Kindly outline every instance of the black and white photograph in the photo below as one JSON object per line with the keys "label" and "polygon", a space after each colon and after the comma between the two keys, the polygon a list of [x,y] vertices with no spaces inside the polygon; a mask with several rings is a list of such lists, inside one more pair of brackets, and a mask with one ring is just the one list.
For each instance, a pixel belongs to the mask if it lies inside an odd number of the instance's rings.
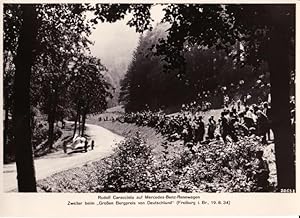
{"label": "black and white photograph", "polygon": [[233,4],[169,3],[165,4],[149,3],[84,3],[73,3],[3,3],[3,77],[3,192],[8,194],[20,192],[57,193],[288,193],[296,193],[295,86],[296,4]]}

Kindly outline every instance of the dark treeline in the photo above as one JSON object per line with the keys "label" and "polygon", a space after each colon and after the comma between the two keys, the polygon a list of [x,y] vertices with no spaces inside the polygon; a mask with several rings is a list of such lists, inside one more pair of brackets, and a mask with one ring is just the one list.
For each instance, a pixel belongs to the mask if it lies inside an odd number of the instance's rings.
{"label": "dark treeline", "polygon": [[[148,109],[155,110],[163,108],[174,107],[193,101],[203,104],[207,102],[211,103],[213,108],[219,108],[223,106],[223,99],[224,95],[235,96],[240,98],[248,94],[260,96],[260,101],[266,100],[268,92],[270,94],[269,73],[265,64],[255,67],[248,65],[243,65],[238,64],[243,57],[241,54],[242,45],[238,42],[232,46],[232,52],[228,55],[225,51],[216,49],[216,47],[209,48],[201,46],[186,46],[184,54],[186,64],[184,75],[176,69],[166,72],[164,68],[166,64],[162,57],[154,54],[151,49],[162,38],[166,38],[167,24],[159,24],[151,31],[149,31],[140,37],[139,43],[133,55],[132,61],[121,83],[120,101],[124,103],[126,111],[138,111]],[[260,89],[251,89],[258,80],[262,80],[262,84],[258,84]]]}

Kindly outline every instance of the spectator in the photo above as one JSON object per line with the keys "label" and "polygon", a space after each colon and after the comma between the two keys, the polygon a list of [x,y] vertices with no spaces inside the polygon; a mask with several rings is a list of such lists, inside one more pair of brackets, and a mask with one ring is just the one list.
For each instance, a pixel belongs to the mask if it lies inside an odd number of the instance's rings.
{"label": "spectator", "polygon": [[87,152],[88,144],[87,138],[84,142],[84,148],[85,152]]}
{"label": "spectator", "polygon": [[223,111],[221,114],[221,130],[220,132],[224,142],[225,144],[227,141],[227,139],[226,138],[229,133],[229,122],[226,116],[226,115],[228,112]]}
{"label": "spectator", "polygon": [[208,137],[209,139],[213,139],[215,134],[216,125],[216,121],[214,120],[214,116],[212,116],[209,118],[208,131]]}
{"label": "spectator", "polygon": [[236,142],[238,139],[236,133],[236,125],[238,121],[237,115],[233,112],[230,112],[229,115],[229,120],[228,118],[229,124],[229,134],[233,141]]}
{"label": "spectator", "polygon": [[228,113],[229,112],[225,111],[221,113],[221,118],[222,132],[222,136],[224,143],[227,143],[227,136],[230,136],[231,139],[236,142],[237,140],[237,136],[235,134],[234,130],[233,121],[232,119],[228,117]]}
{"label": "spectator", "polygon": [[230,96],[226,95],[224,97],[224,108],[228,108],[229,104],[229,97]]}
{"label": "spectator", "polygon": [[67,153],[67,150],[66,141],[63,141],[63,149],[64,153]]}
{"label": "spectator", "polygon": [[245,109],[245,113],[244,118],[245,124],[247,127],[248,128],[254,127],[255,125],[256,119],[256,115],[254,114],[254,110],[251,108],[246,107]]}
{"label": "spectator", "polygon": [[239,113],[241,110],[241,101],[239,99],[237,102],[237,109]]}
{"label": "spectator", "polygon": [[91,143],[91,150],[93,150],[95,145],[94,144],[94,140],[92,140]]}
{"label": "spectator", "polygon": [[184,125],[182,133],[183,141],[184,141],[184,145],[185,145],[189,142],[191,142],[193,138],[191,129],[187,127],[189,126],[185,125]]}
{"label": "spectator", "polygon": [[266,144],[267,142],[266,137],[268,129],[269,121],[266,115],[260,110],[258,106],[255,106],[254,109],[255,113],[257,116],[257,132],[259,136],[262,136],[262,143]]}
{"label": "spectator", "polygon": [[263,150],[262,152],[261,150],[256,152],[256,159],[254,165],[255,169],[254,174],[254,178],[256,183],[257,189],[257,191],[264,192],[264,191],[268,191],[269,186],[269,182],[268,180],[270,171],[269,170],[268,162],[263,159]]}
{"label": "spectator", "polygon": [[271,107],[270,107],[268,102],[264,102],[263,107],[263,111],[265,115],[266,115],[268,119],[267,132],[266,134],[267,140],[271,140],[271,128],[272,124],[271,117]]}
{"label": "spectator", "polygon": [[244,112],[240,112],[238,116],[239,116],[238,126],[239,130],[243,133],[244,136],[248,136],[249,134],[249,130],[247,126],[246,125],[244,117],[245,113]]}
{"label": "spectator", "polygon": [[199,116],[196,121],[197,127],[195,130],[195,140],[196,144],[198,141],[199,143],[203,141],[204,136],[205,132],[205,125],[203,121],[202,120],[202,116]]}

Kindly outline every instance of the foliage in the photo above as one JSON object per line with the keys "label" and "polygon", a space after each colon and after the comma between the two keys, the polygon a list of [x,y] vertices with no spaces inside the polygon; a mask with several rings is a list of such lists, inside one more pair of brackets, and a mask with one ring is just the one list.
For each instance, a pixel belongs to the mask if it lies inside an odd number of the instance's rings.
{"label": "foliage", "polygon": [[151,149],[138,135],[135,137],[131,138],[118,146],[115,151],[112,162],[108,165],[107,174],[104,178],[103,189],[98,191],[119,192],[133,192],[137,190],[140,192],[150,192],[152,188],[155,184],[155,179],[150,171],[154,170],[151,167],[153,161],[153,157]]}
{"label": "foliage", "polygon": [[165,55],[165,61],[171,65],[171,69],[176,68],[182,69],[180,65],[184,63],[183,52],[186,48],[192,47],[196,45],[212,47],[214,46],[218,49],[223,49],[229,54],[237,48],[232,47],[238,42],[242,43],[244,50],[234,54],[240,62],[247,62],[256,66],[264,60],[267,60],[265,53],[268,47],[271,28],[279,23],[285,23],[288,30],[288,38],[294,38],[294,21],[295,11],[291,5],[278,5],[274,6],[268,5],[257,5],[253,4],[247,5],[232,4],[228,5],[211,4],[170,4],[164,8],[165,14],[162,22],[168,22],[171,26],[168,30],[168,35],[167,39],[161,40],[156,52],[160,55]]}
{"label": "foliage", "polygon": [[[41,149],[39,148],[38,147],[44,143],[48,136],[48,124],[44,121],[37,121],[33,129],[32,140],[32,145],[34,149],[35,150],[33,151]],[[62,133],[61,129],[57,126],[54,129],[54,141],[61,137]]]}
{"label": "foliage", "polygon": [[73,68],[74,72],[72,79],[68,88],[68,92],[72,101],[73,101],[74,105],[79,105],[80,109],[85,111],[85,114],[89,113],[93,113],[102,111],[106,109],[107,103],[107,98],[112,96],[109,91],[111,87],[106,81],[102,73],[107,69],[101,64],[100,59],[90,56],[86,56],[82,55],[77,58]]}
{"label": "foliage", "polygon": [[92,19],[92,23],[93,22],[97,24],[99,19],[102,22],[107,22],[111,23],[124,18],[126,14],[132,13],[132,18],[129,20],[127,24],[132,27],[135,27],[137,32],[142,32],[144,31],[152,28],[151,24],[152,18],[151,20],[150,9],[152,6],[152,4],[97,4],[90,10],[94,10],[95,18]]}
{"label": "foliage", "polygon": [[[32,67],[30,86],[31,108],[38,107],[43,113],[48,115],[49,129],[49,144],[52,145],[53,126],[55,120],[60,120],[69,115],[72,110],[76,110],[76,104],[72,104],[75,100],[72,95],[70,85],[75,87],[75,81],[80,84],[82,92],[82,99],[86,98],[85,103],[89,111],[101,110],[106,107],[106,97],[110,95],[107,90],[108,86],[102,75],[95,76],[90,71],[103,71],[103,67],[99,59],[87,56],[88,47],[92,43],[87,39],[91,31],[92,23],[86,21],[86,15],[84,12],[90,8],[88,5],[70,4],[38,4],[34,6],[37,13],[37,38],[34,49],[34,63]],[[12,86],[15,68],[15,49],[18,45],[19,33],[23,21],[19,15],[21,12],[19,4],[7,4],[4,8],[4,13],[5,25],[4,29],[5,47],[5,96],[6,108],[9,110],[13,102],[12,96],[13,92]],[[88,74],[83,81],[79,80],[77,74],[79,68],[81,68],[81,79],[84,78],[84,73]],[[92,64],[97,65],[95,70],[86,64],[87,60]],[[90,82],[94,80],[94,85]],[[76,61],[80,59],[85,61]],[[13,130],[5,128],[9,131]]]}
{"label": "foliage", "polygon": [[[46,4],[42,4],[38,6],[39,18],[39,29],[37,50],[38,56],[37,56],[33,72],[34,74],[32,78],[32,88],[35,90],[39,89],[43,95],[36,98],[33,92],[33,99],[36,99],[36,102],[42,105],[46,114],[55,113],[59,109],[67,109],[67,104],[70,100],[68,98],[67,89],[73,77],[74,71],[70,66],[76,59],[76,57],[83,54],[91,43],[87,37],[91,32],[90,31],[91,25],[85,22],[86,16],[81,13],[74,13],[81,5],[71,4],[57,4],[52,5]],[[59,111],[64,114],[69,111]]]}
{"label": "foliage", "polygon": [[13,98],[12,94],[13,90],[13,83],[15,67],[14,66],[11,53],[9,52],[4,52],[4,60],[3,83],[4,101],[4,109],[7,110],[7,111],[12,109]]}
{"label": "foliage", "polygon": [[16,50],[18,43],[18,38],[20,26],[22,25],[20,6],[21,5],[9,4],[4,4],[3,9],[3,20],[6,22],[3,22],[4,26],[4,33],[3,37],[4,43],[4,49],[11,52],[14,57],[16,54]]}

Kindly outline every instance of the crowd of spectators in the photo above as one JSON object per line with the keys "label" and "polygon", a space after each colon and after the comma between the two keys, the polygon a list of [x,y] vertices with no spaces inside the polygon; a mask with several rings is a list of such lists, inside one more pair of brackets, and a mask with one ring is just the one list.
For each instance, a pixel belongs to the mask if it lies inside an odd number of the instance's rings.
{"label": "crowd of spectators", "polygon": [[241,101],[237,101],[229,108],[226,104],[219,117],[210,116],[207,123],[204,123],[201,111],[197,110],[196,111],[186,105],[183,105],[182,110],[178,113],[170,115],[167,115],[161,111],[157,112],[147,111],[132,113],[128,113],[123,116],[118,118],[119,121],[129,123],[134,123],[141,126],[147,126],[155,128],[162,134],[167,136],[171,140],[177,140],[182,139],[185,144],[189,142],[194,143],[202,143],[216,139],[222,139],[225,143],[232,142],[236,142],[241,137],[253,135],[253,134],[261,137],[262,143],[267,143],[268,140],[271,140],[271,121],[270,117],[271,109],[267,102],[257,105],[246,106],[241,103]]}

